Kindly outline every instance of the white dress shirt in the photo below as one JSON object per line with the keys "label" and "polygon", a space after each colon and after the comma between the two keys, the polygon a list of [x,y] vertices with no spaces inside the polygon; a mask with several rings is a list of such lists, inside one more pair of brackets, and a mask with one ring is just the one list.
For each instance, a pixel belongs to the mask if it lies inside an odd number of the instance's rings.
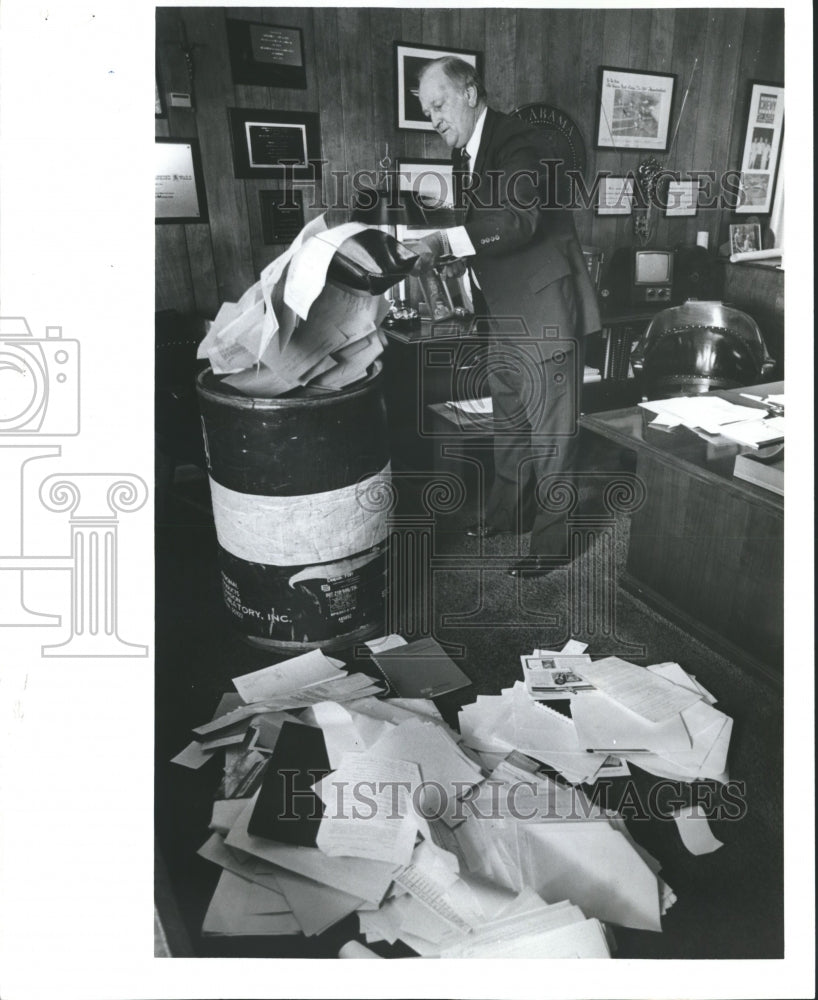
{"label": "white dress shirt", "polygon": [[[445,230],[452,253],[457,257],[461,258],[474,255],[475,251],[472,243],[464,226],[457,226]],[[477,120],[472,134],[464,148],[469,157],[469,162],[472,166],[476,161],[486,117],[487,108],[484,108]]]}

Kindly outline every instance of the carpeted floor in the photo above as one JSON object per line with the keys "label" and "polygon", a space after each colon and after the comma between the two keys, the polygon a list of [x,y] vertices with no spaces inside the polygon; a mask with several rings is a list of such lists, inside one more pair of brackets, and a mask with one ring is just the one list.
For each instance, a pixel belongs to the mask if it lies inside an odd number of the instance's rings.
{"label": "carpeted floor", "polygon": [[[543,579],[517,581],[502,568],[525,548],[525,539],[504,535],[483,544],[465,537],[461,528],[474,518],[474,508],[466,506],[435,518],[431,564],[431,609],[435,637],[464,651],[458,662],[472,681],[472,687],[440,701],[441,710],[453,722],[457,707],[480,694],[495,694],[521,677],[519,656],[537,647],[552,648],[573,634],[589,644],[590,654],[617,653],[642,664],[676,660],[718,698],[717,707],[735,720],[729,761],[731,779],[744,783],[745,814],[739,819],[713,821],[712,829],[724,846],[713,854],[695,857],[685,851],[672,820],[635,817],[628,822],[634,837],[662,862],[662,875],[679,898],[663,921],[663,934],[615,929],[619,958],[771,958],[783,956],[783,892],[782,815],[783,745],[781,690],[721,657],[614,586],[627,552],[627,519],[616,520],[615,558],[605,571],[616,602],[614,635],[599,632],[591,614],[586,635],[569,616],[570,580],[587,580],[592,565],[598,579],[599,553],[592,548]],[[218,775],[210,765],[194,773],[167,763],[186,742],[189,728],[207,718],[233,676],[272,663],[276,657],[245,644],[232,630],[221,600],[215,564],[215,537],[210,517],[206,481],[196,476],[178,482],[159,516],[156,535],[157,596],[156,811],[157,840],[168,874],[169,887],[196,955],[330,956],[357,930],[354,918],[317,939],[202,941],[197,934],[218,871],[194,855],[206,836],[210,800]],[[655,779],[633,767],[635,785],[646,795]],[[174,929],[165,927],[174,951]],[[633,655],[636,646],[644,647],[644,655]]]}

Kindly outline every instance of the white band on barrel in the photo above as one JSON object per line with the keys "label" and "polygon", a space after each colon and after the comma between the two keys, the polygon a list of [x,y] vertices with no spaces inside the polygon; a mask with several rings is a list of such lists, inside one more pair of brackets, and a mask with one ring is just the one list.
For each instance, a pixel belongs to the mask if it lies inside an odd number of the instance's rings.
{"label": "white band on barrel", "polygon": [[220,485],[209,478],[216,531],[220,546],[234,556],[249,562],[277,566],[303,565],[343,559],[372,547],[385,539],[387,533],[386,508],[373,510],[377,503],[363,504],[361,498],[366,495],[377,496],[382,485],[388,484],[390,469],[389,464],[380,473],[343,488],[313,494],[292,496],[264,496],[240,493]]}

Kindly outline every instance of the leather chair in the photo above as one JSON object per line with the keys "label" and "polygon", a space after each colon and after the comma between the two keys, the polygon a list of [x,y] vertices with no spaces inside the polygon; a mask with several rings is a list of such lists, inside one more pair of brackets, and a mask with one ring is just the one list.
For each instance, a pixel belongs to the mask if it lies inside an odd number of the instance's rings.
{"label": "leather chair", "polygon": [[704,393],[713,389],[728,389],[768,381],[776,362],[769,354],[758,326],[752,316],[717,301],[689,300],[683,304],[663,310],[653,317],[631,353],[631,363],[643,395],[652,399]]}

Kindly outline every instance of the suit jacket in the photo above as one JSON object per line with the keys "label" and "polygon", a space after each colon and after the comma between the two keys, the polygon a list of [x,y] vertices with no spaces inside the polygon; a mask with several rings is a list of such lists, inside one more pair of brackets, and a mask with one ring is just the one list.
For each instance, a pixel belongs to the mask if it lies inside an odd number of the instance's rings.
{"label": "suit jacket", "polygon": [[[555,194],[548,190],[555,178],[540,161],[548,157],[543,138],[536,130],[517,119],[489,108],[465,199],[466,204],[465,227],[476,253],[470,262],[493,318],[519,317],[524,321],[532,348],[542,360],[552,355],[555,348],[542,339],[544,327],[558,327],[560,340],[578,338],[600,329],[599,304],[580,249],[570,208],[560,208]],[[511,328],[513,324],[493,324],[500,331]],[[458,150],[454,155],[456,171],[460,166]]]}

